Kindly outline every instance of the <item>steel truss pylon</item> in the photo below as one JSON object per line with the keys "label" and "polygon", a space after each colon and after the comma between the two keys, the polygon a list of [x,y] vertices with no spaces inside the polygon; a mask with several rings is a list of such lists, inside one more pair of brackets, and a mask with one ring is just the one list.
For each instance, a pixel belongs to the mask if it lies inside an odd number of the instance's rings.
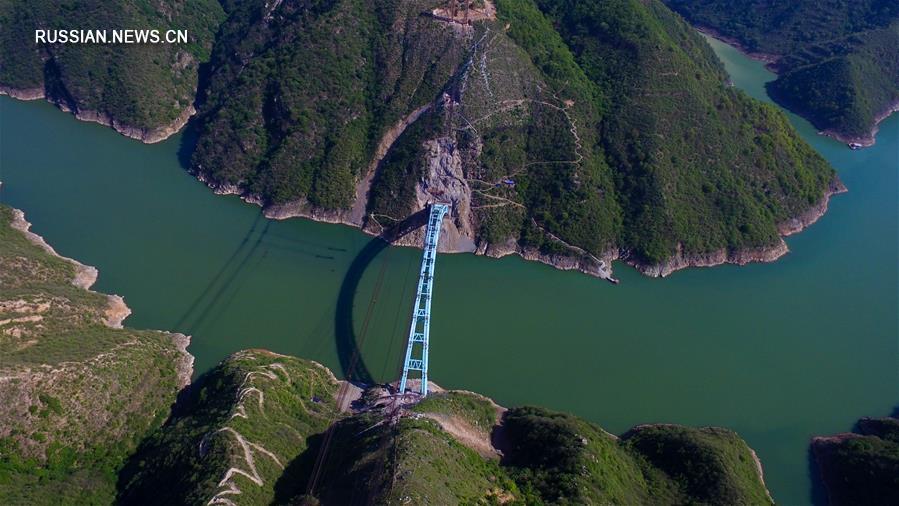
{"label": "steel truss pylon", "polygon": [[[409,371],[420,371],[421,375],[420,395],[426,396],[428,392],[428,370],[429,326],[431,307],[433,283],[438,241],[442,220],[449,210],[449,205],[440,203],[431,204],[424,244],[424,249],[408,340],[402,375],[399,387],[399,393],[404,395]],[[420,353],[420,358],[412,358],[417,349]]]}

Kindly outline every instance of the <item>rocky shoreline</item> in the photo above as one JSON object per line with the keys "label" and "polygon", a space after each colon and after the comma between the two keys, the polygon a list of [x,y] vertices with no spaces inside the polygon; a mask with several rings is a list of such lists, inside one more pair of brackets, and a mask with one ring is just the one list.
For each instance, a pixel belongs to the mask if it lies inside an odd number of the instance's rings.
{"label": "rocky shoreline", "polygon": [[47,96],[44,88],[20,89],[0,86],[0,95],[6,95],[16,99],[28,101],[41,99],[45,99],[63,111],[71,113],[78,119],[82,121],[97,123],[111,128],[125,136],[149,144],[157,143],[165,140],[180,131],[194,114],[196,114],[196,110],[192,104],[182,111],[176,119],[169,124],[154,128],[141,128],[128,125],[119,121],[105,113],[94,111],[74,109],[63,101]]}
{"label": "rocky shoreline", "polygon": [[754,52],[750,51],[741,43],[735,39],[724,35],[713,28],[694,24],[694,28],[701,33],[724,43],[735,48],[748,57],[755,60],[763,62],[769,70],[776,73],[776,63],[782,56],[768,53]]}
{"label": "rocky shoreline", "polygon": [[[630,257],[626,252],[613,249],[606,252],[599,258],[582,251],[575,255],[544,253],[535,248],[522,246],[512,239],[502,244],[477,243],[475,248],[455,248],[441,240],[439,251],[443,253],[471,253],[496,259],[515,254],[526,260],[540,262],[561,270],[573,270],[617,284],[619,280],[613,277],[611,263],[616,260],[622,260],[643,274],[652,277],[665,277],[679,270],[694,267],[711,267],[726,264],[746,265],[750,263],[773,262],[789,252],[789,248],[783,238],[801,231],[815,222],[827,212],[830,196],[849,191],[836,176],[821,201],[801,214],[778,225],[780,240],[773,245],[730,251],[726,249],[699,254],[687,254],[680,251],[664,263],[656,264],[646,264]],[[277,205],[265,205],[261,197],[244,192],[234,185],[217,185],[201,174],[194,175],[219,195],[236,195],[248,203],[260,206],[265,217],[269,219],[281,220],[298,217],[326,223],[341,224],[358,228],[368,235],[377,236],[380,232],[371,226],[364,226],[362,220],[355,217],[352,209],[342,210],[320,210],[304,201],[298,201]],[[422,231],[415,231],[394,244],[401,246],[419,247]]]}
{"label": "rocky shoreline", "polygon": [[[438,251],[442,253],[471,253],[496,259],[515,254],[526,260],[540,262],[561,270],[573,270],[618,284],[618,280],[612,277],[611,261],[618,259],[617,252],[611,251],[599,258],[588,255],[567,255],[542,253],[536,248],[523,247],[513,239],[503,244],[489,244],[481,241],[472,248],[467,242],[464,248],[455,247],[442,237]],[[236,185],[219,185],[212,182],[203,174],[196,172],[195,177],[219,195],[236,195],[246,202],[261,207],[264,216],[269,219],[282,220],[293,218],[302,218],[320,222],[345,225],[357,228],[371,236],[378,236],[381,231],[372,226],[365,226],[362,219],[356,217],[352,209],[340,210],[324,210],[316,208],[305,201],[296,201],[284,204],[266,205],[260,196],[241,191]],[[422,233],[420,229],[395,242],[394,245],[420,248]]]}
{"label": "rocky shoreline", "polygon": [[[13,219],[11,223],[12,228],[21,232],[31,242],[41,248],[49,254],[59,258],[73,265],[75,269],[75,275],[71,282],[74,286],[89,291],[98,278],[98,269],[92,266],[85,265],[72,258],[62,256],[39,235],[30,231],[31,223],[26,220],[23,211],[13,208]],[[186,350],[190,342],[190,337],[179,333],[168,333],[171,337],[176,348],[181,354],[176,368],[178,372],[179,385],[183,387],[189,384],[193,371],[194,357]],[[101,294],[107,297],[108,304],[105,314],[106,318],[104,322],[108,327],[118,329],[123,328],[123,321],[131,314],[131,310],[125,303],[121,296],[113,294]]]}
{"label": "rocky shoreline", "polygon": [[775,244],[754,248],[748,248],[730,251],[726,249],[700,254],[685,254],[680,250],[671,258],[661,264],[645,264],[635,260],[625,258],[625,262],[632,266],[645,275],[653,277],[665,277],[680,269],[695,267],[710,267],[725,264],[745,265],[749,263],[772,262],[788,253],[789,249],[783,238],[801,231],[815,222],[827,212],[830,196],[848,191],[841,181],[835,177],[821,201],[801,214],[782,223],[778,227],[778,231],[781,237]]}
{"label": "rocky shoreline", "polygon": [[[820,130],[819,134],[833,139],[848,145],[854,149],[873,146],[876,142],[876,136],[879,130],[879,125],[895,112],[899,112],[899,100],[888,105],[885,109],[875,116],[874,123],[868,133],[862,136],[851,136],[832,129]],[[735,39],[726,36],[714,29],[703,26],[694,26],[697,31],[733,47],[750,58],[764,63],[766,68],[777,75],[779,71],[777,64],[782,55],[752,52]],[[811,119],[802,114],[797,114],[811,123]]]}
{"label": "rocky shoreline", "polygon": [[888,118],[894,113],[899,112],[899,99],[886,108],[882,112],[875,116],[874,124],[870,131],[865,136],[859,137],[849,136],[833,130],[824,130],[819,132],[819,134],[829,137],[851,146],[864,147],[868,147],[873,146],[876,142],[876,136],[879,131],[880,124]]}

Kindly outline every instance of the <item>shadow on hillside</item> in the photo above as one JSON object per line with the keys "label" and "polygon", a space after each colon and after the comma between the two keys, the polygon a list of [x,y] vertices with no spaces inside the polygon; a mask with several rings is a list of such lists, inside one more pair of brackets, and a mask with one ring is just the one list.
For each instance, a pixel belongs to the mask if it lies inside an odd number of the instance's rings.
{"label": "shadow on hillside", "polygon": [[177,156],[179,163],[183,169],[189,171],[191,166],[191,159],[197,144],[199,135],[198,126],[198,122],[192,118],[186,125],[183,130],[177,152]]}
{"label": "shadow on hillside", "polygon": [[335,314],[335,335],[338,355],[343,375],[346,379],[367,384],[373,384],[374,380],[362,357],[360,346],[354,327],[353,316],[353,303],[364,273],[377,256],[394,242],[427,223],[428,210],[424,209],[412,215],[368,242],[353,260],[342,282],[338,296]]}
{"label": "shadow on hillside", "polygon": [[815,506],[827,506],[829,503],[826,490],[821,473],[819,468],[818,463],[810,444],[807,450],[807,462],[811,485],[811,503]]}
{"label": "shadow on hillside", "polygon": [[[179,420],[190,414],[198,415],[197,409],[205,403],[207,408],[204,414],[227,411],[232,398],[214,395],[206,401],[201,393],[212,377],[213,370],[205,373],[179,392],[168,419],[160,428],[149,432],[118,473],[116,505],[163,505],[184,503],[191,494],[197,494],[198,477],[203,475],[201,460],[194,442],[201,440],[203,434],[199,432],[200,423],[186,430],[191,432],[190,446],[178,446],[177,438],[170,435]],[[218,479],[218,476],[204,476],[209,479]],[[208,468],[214,471],[214,466]]]}
{"label": "shadow on hillside", "polygon": [[274,488],[275,496],[273,504],[303,504],[302,497],[307,491],[310,477],[325,437],[326,432],[308,436],[306,450],[289,462],[283,473],[276,482]]}

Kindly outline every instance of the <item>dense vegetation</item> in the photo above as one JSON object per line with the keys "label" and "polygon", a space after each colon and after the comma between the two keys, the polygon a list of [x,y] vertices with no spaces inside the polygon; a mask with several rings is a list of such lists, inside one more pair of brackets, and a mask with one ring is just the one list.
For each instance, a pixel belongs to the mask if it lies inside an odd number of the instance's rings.
{"label": "dense vegetation", "polygon": [[572,416],[531,407],[511,409],[504,417],[503,437],[506,441],[504,464],[523,490],[549,504],[773,504],[761,482],[749,447],[734,432],[715,428],[692,428],[670,425],[639,426],[618,439],[592,424]]}
{"label": "dense vegetation", "polygon": [[810,119],[819,129],[832,131],[845,137],[865,138],[874,124],[877,116],[899,100],[899,9],[899,3],[889,0],[851,1],[847,0],[776,2],[761,0],[734,2],[722,0],[666,0],[669,5],[697,25],[712,28],[726,36],[735,39],[749,51],[781,56],[775,65],[780,77],[768,86],[776,100]]}
{"label": "dense vegetation", "polygon": [[899,418],[882,418],[878,419],[864,418],[857,423],[856,434],[847,434],[812,439],[812,446],[830,504],[836,506],[866,504],[899,504]]}
{"label": "dense vegetation", "polygon": [[[496,245],[512,241],[548,252],[569,252],[572,245],[600,257],[616,250],[641,263],[658,263],[675,255],[768,246],[778,241],[778,225],[819,202],[835,176],[824,160],[795,135],[782,114],[726,86],[723,68],[700,37],[660,2],[567,0],[563,2],[498,0],[496,20],[485,19],[466,27],[423,15],[440,2],[409,0],[374,2],[337,0],[280,5],[274,12],[265,1],[245,2],[231,10],[215,46],[192,167],[215,186],[235,187],[261,198],[265,205],[299,201],[301,208],[346,212],[356,197],[355,185],[368,174],[388,130],[424,106],[430,108],[404,129],[376,168],[367,201],[368,225],[398,222],[434,197],[471,205],[471,214],[456,214],[457,223],[470,223],[477,240]],[[454,177],[469,187],[455,192],[444,191]]]}
{"label": "dense vegetation", "polygon": [[[454,221],[474,243],[604,258],[622,256],[642,265],[658,264],[674,257],[770,246],[778,241],[778,225],[819,203],[835,177],[825,161],[796,136],[782,114],[725,85],[726,74],[707,44],[659,1],[497,0],[494,4],[474,3],[477,21],[456,23],[430,15],[441,0],[316,0],[304,2],[202,2],[130,0],[110,9],[109,0],[62,3],[0,0],[0,85],[23,89],[46,87],[51,97],[81,111],[96,111],[143,130],[169,123],[193,103],[199,74],[204,75],[191,169],[212,185],[255,195],[266,205],[290,204],[298,212],[330,212],[333,218],[376,229],[402,220],[434,198],[456,203]],[[853,33],[784,59],[796,71],[771,90],[799,109],[808,105],[798,94],[816,95],[816,114],[847,124],[847,107],[855,125],[867,126],[897,80],[872,70],[876,59],[890,59],[897,27],[878,27],[863,21],[893,11],[876,2],[867,16],[851,17]],[[33,27],[146,27],[189,29],[190,45],[32,45]],[[853,94],[858,87],[822,85],[837,74],[852,82],[880,80],[863,95]],[[816,24],[810,35],[827,31]]]}
{"label": "dense vegetation", "polygon": [[[125,504],[204,504],[226,498],[236,504],[548,504],[771,504],[746,444],[731,431],[710,428],[694,429],[677,426],[647,426],[634,429],[619,440],[594,425],[572,416],[529,407],[509,410],[498,427],[497,406],[478,394],[454,391],[434,394],[409,410],[383,406],[383,390],[377,387],[366,392],[359,412],[337,413],[333,402],[336,386],[324,368],[308,361],[251,350],[234,355],[196,382],[179,402],[172,419],[143,444],[122,475],[123,494],[118,499]],[[502,460],[491,445],[491,438],[506,453]]]}
{"label": "dense vegetation", "polygon": [[10,227],[14,211],[0,205],[0,387],[0,504],[109,504],[115,496],[116,474],[147,432],[164,421],[180,384],[176,363],[184,359],[167,333],[110,328],[106,324],[107,296],[74,286],[75,266],[32,243],[21,232]]}
{"label": "dense vegetation", "polygon": [[316,207],[331,209],[349,206],[354,196],[354,182],[364,174],[383,130],[416,108],[433,100],[457,65],[462,48],[453,44],[451,31],[419,15],[426,2],[345,0],[277,3],[279,9],[272,11],[272,3],[259,0],[241,3],[231,13],[215,45],[209,88],[206,96],[199,143],[193,157],[194,167],[218,183],[235,184],[274,203],[305,197]]}
{"label": "dense vegetation", "polygon": [[519,496],[517,487],[501,468],[496,460],[485,459],[441,429],[437,423],[426,419],[402,418],[395,425],[385,422],[378,416],[357,415],[346,419],[337,424],[329,453],[330,457],[323,465],[322,478],[315,490],[315,498],[324,505],[365,504],[499,504],[502,498],[511,499]]}
{"label": "dense vegetation", "polygon": [[[44,89],[51,99],[77,111],[90,111],[108,115],[127,126],[149,130],[169,124],[194,102],[200,64],[208,59],[214,35],[224,15],[217,0],[65,0],[0,0],[0,86],[23,90]],[[187,29],[190,44],[35,44],[35,28],[52,29]]]}
{"label": "dense vegetation", "polygon": [[875,29],[807,47],[790,54],[779,61],[780,77],[767,86],[772,97],[789,108],[811,119],[816,127],[846,136],[864,138],[888,106],[899,103],[899,19],[887,27]]}
{"label": "dense vegetation", "polygon": [[600,126],[602,135],[600,141],[613,172],[625,224],[618,244],[649,263],[663,261],[682,247],[687,254],[772,244],[777,234],[777,224],[820,200],[833,174],[824,161],[796,136],[780,113],[747,98],[741,93],[723,85],[726,75],[708,46],[661,4],[627,1],[597,2],[575,1],[540,3],[567,43],[583,71],[608,97],[609,109]]}

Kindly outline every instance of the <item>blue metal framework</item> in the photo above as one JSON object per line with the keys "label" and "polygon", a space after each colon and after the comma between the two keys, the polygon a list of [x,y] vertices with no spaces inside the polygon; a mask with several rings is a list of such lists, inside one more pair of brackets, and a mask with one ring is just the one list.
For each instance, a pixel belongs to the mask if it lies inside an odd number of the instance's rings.
{"label": "blue metal framework", "polygon": [[[426,396],[428,392],[428,367],[429,325],[435,264],[437,251],[437,247],[442,220],[449,210],[449,205],[435,202],[431,207],[426,231],[423,256],[409,334],[402,375],[398,392],[402,395],[405,391],[409,371],[420,371],[421,375],[420,395]],[[420,349],[420,358],[413,358],[414,349]]]}

